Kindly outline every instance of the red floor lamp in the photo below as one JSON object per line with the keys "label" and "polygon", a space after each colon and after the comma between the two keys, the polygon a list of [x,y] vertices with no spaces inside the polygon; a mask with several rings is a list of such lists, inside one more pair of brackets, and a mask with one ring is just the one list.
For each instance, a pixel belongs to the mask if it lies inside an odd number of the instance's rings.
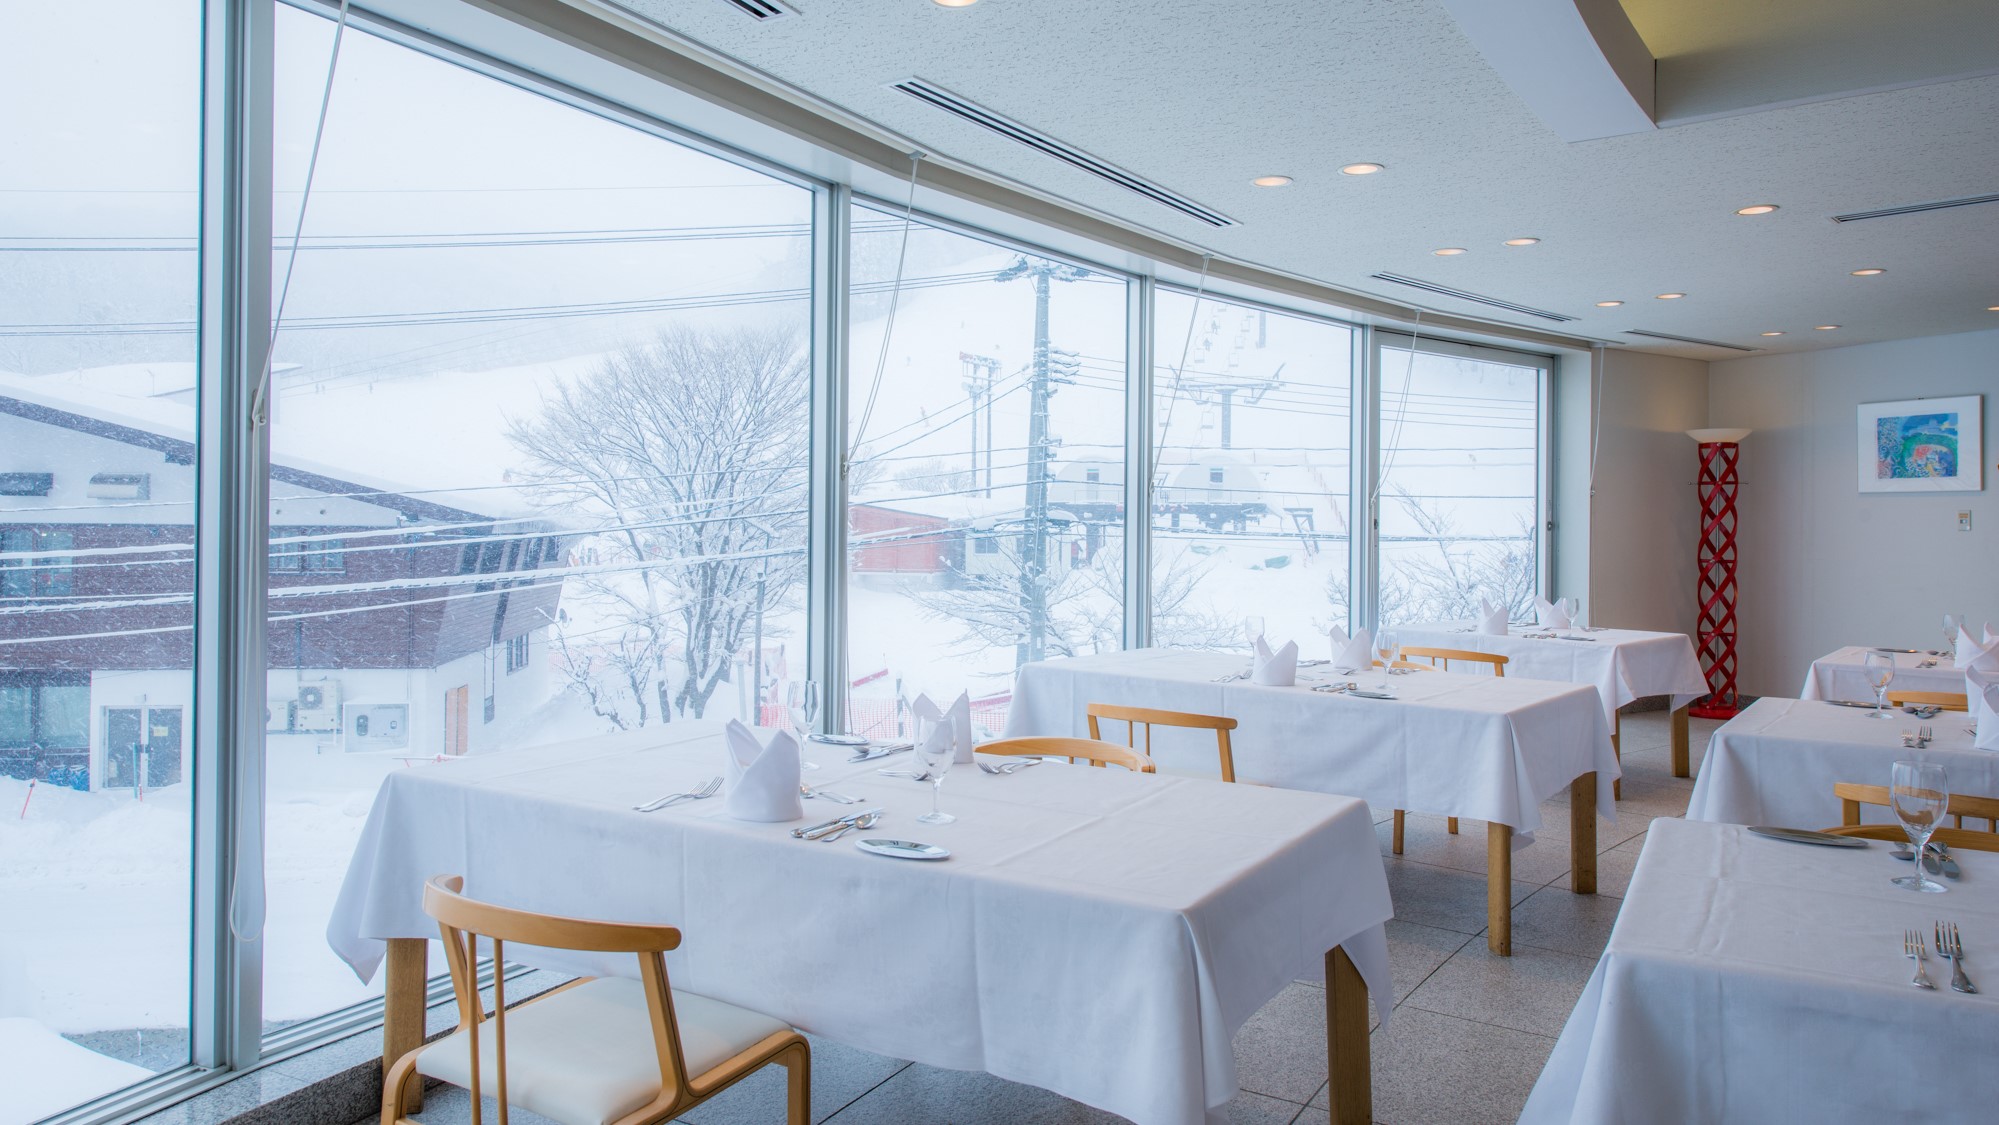
{"label": "red floor lamp", "polygon": [[1696,649],[1706,677],[1709,694],[1691,705],[1687,711],[1694,717],[1726,720],[1741,710],[1736,685],[1737,505],[1739,442],[1751,432],[1747,429],[1714,428],[1685,431],[1699,444],[1699,473],[1696,492],[1701,510],[1701,529],[1697,552],[1698,563]]}

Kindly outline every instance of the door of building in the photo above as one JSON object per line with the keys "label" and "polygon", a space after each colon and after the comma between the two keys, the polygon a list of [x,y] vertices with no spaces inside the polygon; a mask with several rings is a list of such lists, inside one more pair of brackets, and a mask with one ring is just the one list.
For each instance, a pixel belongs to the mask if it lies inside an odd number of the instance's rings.
{"label": "door of building", "polygon": [[105,709],[105,765],[103,786],[107,788],[158,788],[179,783],[182,775],[182,709],[178,707],[126,707]]}
{"label": "door of building", "polygon": [[469,684],[450,689],[446,692],[444,715],[444,741],[443,752],[448,755],[464,755],[469,747]]}

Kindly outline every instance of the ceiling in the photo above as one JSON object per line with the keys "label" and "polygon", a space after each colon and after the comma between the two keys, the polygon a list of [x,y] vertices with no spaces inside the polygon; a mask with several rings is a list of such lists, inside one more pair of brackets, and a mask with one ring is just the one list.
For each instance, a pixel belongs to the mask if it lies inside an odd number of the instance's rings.
{"label": "ceiling", "polygon": [[[1838,225],[1830,215],[1999,192],[1999,75],[1958,76],[1999,65],[1999,6],[1983,0],[1884,5],[1868,1],[1626,0],[1630,21],[1657,60],[1659,129],[1569,144],[1536,117],[1437,0],[1321,0],[1311,4],[1245,5],[1233,0],[989,0],[954,9],[923,0],[788,0],[797,15],[759,23],[722,0],[621,0],[621,5],[689,40],[956,161],[1236,259],[1404,303],[1710,360],[1740,353],[1631,338],[1633,328],[1778,352],[1999,327],[1999,202]],[[1240,225],[1214,229],[888,88],[916,76],[1232,217]],[[1383,271],[1578,317],[1565,326],[1376,281]],[[1338,169],[1363,160],[1387,166],[1379,175],[1347,176]],[[1254,188],[1251,177],[1291,175],[1289,187]],[[1741,218],[1737,207],[1777,203],[1775,214]],[[1676,107],[1718,116],[1674,125]],[[1501,245],[1514,236],[1543,240],[1523,249]]]}

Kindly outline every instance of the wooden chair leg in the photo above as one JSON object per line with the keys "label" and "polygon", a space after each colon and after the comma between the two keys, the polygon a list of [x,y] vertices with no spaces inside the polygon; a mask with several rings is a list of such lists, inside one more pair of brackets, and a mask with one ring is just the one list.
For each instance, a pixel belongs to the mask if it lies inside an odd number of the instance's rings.
{"label": "wooden chair leg", "polygon": [[1368,998],[1366,985],[1343,948],[1336,947],[1326,953],[1326,1026],[1328,1047],[1330,1120],[1335,1125],[1370,1125],[1372,1117]]}
{"label": "wooden chair leg", "polygon": [[812,1114],[810,1080],[810,1055],[808,1046],[801,1043],[790,1049],[781,1060],[787,1071],[787,1125],[812,1125]]}
{"label": "wooden chair leg", "polygon": [[1511,826],[1491,821],[1488,826],[1488,949],[1498,956],[1510,956],[1511,890]]}
{"label": "wooden chair leg", "polygon": [[1395,855],[1402,855],[1404,848],[1404,810],[1397,809],[1393,811],[1391,852]]}
{"label": "wooden chair leg", "polygon": [[[406,1118],[404,1107],[412,1097],[421,1099],[422,1083],[415,1070],[415,1055],[405,1055],[386,1070],[381,1105],[381,1125],[397,1125]],[[410,1090],[411,1085],[416,1088],[413,1095]]]}
{"label": "wooden chair leg", "polygon": [[[1613,717],[1611,739],[1613,746],[1614,755],[1621,767],[1621,712],[1613,711]],[[1613,780],[1613,801],[1621,801],[1621,777]]]}
{"label": "wooden chair leg", "polygon": [[1570,786],[1572,882],[1572,892],[1579,894],[1595,894],[1597,889],[1597,820],[1595,808],[1597,783],[1597,774],[1593,771],[1575,778]]}
{"label": "wooden chair leg", "polygon": [[1672,773],[1674,777],[1685,778],[1690,776],[1689,716],[1687,707],[1683,706],[1671,711],[1671,737]]}
{"label": "wooden chair leg", "polygon": [[1449,834],[1456,835],[1459,831],[1458,817],[1447,817],[1447,830]]}
{"label": "wooden chair leg", "polygon": [[[425,1005],[428,939],[391,939],[387,941],[383,1043],[383,1071],[385,1078],[403,1057],[423,1044],[425,1037]],[[404,1115],[422,1111],[423,1084],[405,1082],[402,1089]],[[385,1103],[385,1123],[393,1120],[386,1116],[388,1109]]]}

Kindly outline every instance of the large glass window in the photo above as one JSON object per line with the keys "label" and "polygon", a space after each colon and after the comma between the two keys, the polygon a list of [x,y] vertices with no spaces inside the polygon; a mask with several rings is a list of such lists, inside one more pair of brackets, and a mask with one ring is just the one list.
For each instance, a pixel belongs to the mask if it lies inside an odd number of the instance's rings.
{"label": "large glass window", "polygon": [[1348,622],[1349,497],[1352,395],[1352,330],[1340,324],[1164,289],[1155,299],[1155,341],[1151,604],[1153,644],[1172,647],[1240,647],[1245,616],[1263,617],[1270,637],[1299,639],[1307,655],[1319,655],[1308,636]]}
{"label": "large glass window", "polygon": [[[849,730],[876,735],[900,730],[903,700],[918,693],[972,693],[976,726],[994,733],[1004,726],[1014,669],[1026,661],[1116,649],[1122,646],[1126,282],[1123,277],[1031,254],[916,221],[905,234],[902,215],[855,207],[849,405],[847,652],[851,678]],[[890,306],[899,265],[904,277]]]}
{"label": "large glass window", "polygon": [[202,6],[189,0],[116,0],[94,5],[0,4],[0,329],[0,807],[0,1119],[32,1121],[190,1061],[191,801],[181,742],[192,699],[195,417]]}
{"label": "large glass window", "polygon": [[[782,677],[804,671],[810,191],[349,28],[345,36],[309,198],[305,181],[333,31],[328,20],[282,6],[278,11],[274,285],[285,297],[274,351],[267,733],[269,918],[264,959],[267,1028],[338,1008],[371,992],[326,948],[326,919],[379,781],[392,770],[449,768],[452,757],[704,718],[779,718]],[[287,292],[283,283],[303,199],[303,233]]]}
{"label": "large glass window", "polygon": [[1506,605],[1516,620],[1530,613],[1540,577],[1540,433],[1547,360],[1498,350],[1448,345],[1409,346],[1408,337],[1386,337],[1378,349],[1382,451],[1379,504],[1379,620],[1388,623],[1470,619],[1483,601]]}

